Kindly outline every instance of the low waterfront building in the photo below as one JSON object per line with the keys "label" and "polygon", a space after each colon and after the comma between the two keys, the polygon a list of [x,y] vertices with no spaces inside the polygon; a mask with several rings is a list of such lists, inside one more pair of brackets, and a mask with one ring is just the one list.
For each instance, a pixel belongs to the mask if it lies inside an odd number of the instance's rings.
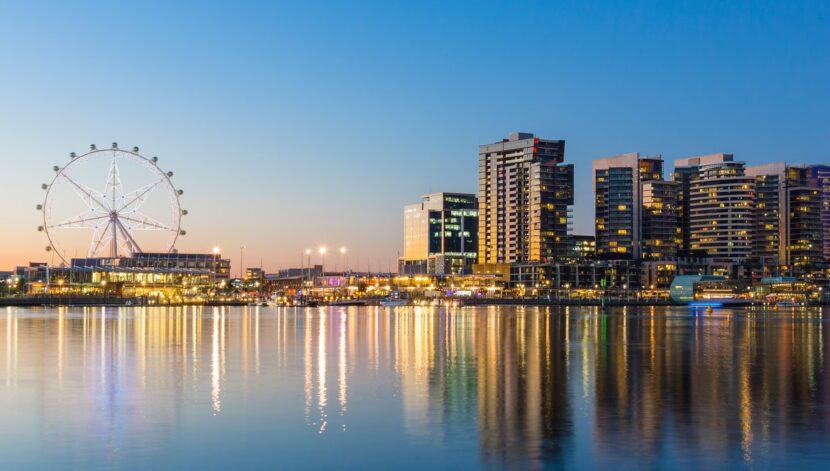
{"label": "low waterfront building", "polygon": [[727,279],[726,277],[714,275],[679,275],[672,281],[670,291],[670,299],[674,302],[680,304],[688,304],[697,302],[704,303],[750,303],[754,296],[750,288],[750,280]]}
{"label": "low waterfront building", "polygon": [[116,266],[128,268],[171,269],[192,270],[207,270],[216,280],[228,280],[230,275],[230,260],[222,258],[220,254],[181,253],[176,252],[162,253],[151,253],[136,253],[129,257],[122,257],[112,258],[108,257],[88,258],[76,258],[71,260],[71,265],[84,267],[103,266]]}
{"label": "low waterfront building", "polygon": [[564,240],[564,249],[559,261],[584,261],[593,260],[596,255],[596,237],[587,235],[568,235]]}
{"label": "low waterfront building", "polygon": [[322,265],[313,265],[307,267],[293,268],[279,269],[275,275],[277,278],[296,277],[302,277],[308,279],[323,275],[323,269]]}
{"label": "low waterfront building", "polygon": [[204,298],[215,295],[226,284],[230,267],[229,260],[220,258],[218,254],[138,253],[130,257],[104,257],[71,259],[70,266],[50,267],[44,263],[32,263],[27,267],[18,268],[25,285],[25,291],[30,294],[78,295],[105,295],[127,297],[145,297],[161,302],[181,301],[187,298]]}
{"label": "low waterfront building", "polygon": [[494,276],[497,281],[503,283],[507,289],[522,289],[556,290],[581,288],[604,287],[609,289],[628,290],[637,290],[640,286],[640,264],[632,261],[624,260],[597,260],[593,261],[550,263],[494,264],[489,266],[489,270],[480,270],[477,274]]}
{"label": "low waterfront building", "polygon": [[811,283],[800,280],[794,277],[782,276],[775,277],[763,277],[755,288],[756,294],[756,298],[760,301],[767,303],[790,302],[800,304],[806,303],[811,300],[818,300],[822,290]]}
{"label": "low waterfront building", "polygon": [[721,281],[726,279],[722,276],[702,275],[679,275],[672,281],[670,289],[670,297],[673,302],[680,304],[687,304],[695,301],[695,284],[702,281]]}
{"label": "low waterfront building", "polygon": [[678,272],[678,262],[673,258],[668,260],[652,261],[645,261],[641,263],[641,274],[640,287],[647,289],[668,289],[672,281]]}

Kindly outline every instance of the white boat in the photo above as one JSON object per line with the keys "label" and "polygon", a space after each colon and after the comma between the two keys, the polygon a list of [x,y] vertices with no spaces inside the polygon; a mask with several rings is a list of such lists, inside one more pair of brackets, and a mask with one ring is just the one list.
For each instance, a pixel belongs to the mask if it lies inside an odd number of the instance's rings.
{"label": "white boat", "polygon": [[776,307],[780,307],[778,308],[785,307],[783,308],[799,307],[802,305],[801,304],[792,300],[784,300],[776,302]]}
{"label": "white boat", "polygon": [[394,307],[403,306],[407,305],[407,301],[404,299],[385,298],[385,299],[380,300],[380,305],[384,307]]}

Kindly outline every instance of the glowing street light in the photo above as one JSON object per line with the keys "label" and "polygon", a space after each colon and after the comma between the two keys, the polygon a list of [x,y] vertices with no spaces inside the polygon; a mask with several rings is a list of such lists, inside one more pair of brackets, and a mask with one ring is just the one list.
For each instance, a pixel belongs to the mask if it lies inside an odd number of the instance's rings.
{"label": "glowing street light", "polygon": [[311,257],[312,249],[306,249],[304,253],[305,253],[305,262],[301,255],[301,265],[302,283],[304,287],[307,274],[306,269],[310,276],[311,269]]}
{"label": "glowing street light", "polygon": [[321,246],[318,250],[318,251],[321,256],[321,270],[324,275],[325,273],[325,257],[327,250],[326,246]]}

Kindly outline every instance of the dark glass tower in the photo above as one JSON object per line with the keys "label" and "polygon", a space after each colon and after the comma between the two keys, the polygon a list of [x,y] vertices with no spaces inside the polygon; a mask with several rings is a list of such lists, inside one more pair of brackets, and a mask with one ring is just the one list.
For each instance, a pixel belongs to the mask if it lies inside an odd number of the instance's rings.
{"label": "dark glass tower", "polygon": [[434,193],[425,196],[421,203],[405,206],[404,211],[404,254],[399,263],[399,272],[411,274],[455,274],[468,272],[477,259],[478,239],[478,213],[475,195],[459,193]]}
{"label": "dark glass tower", "polygon": [[618,156],[594,160],[592,164],[595,201],[596,254],[597,258],[631,260],[667,258],[676,255],[677,247],[676,183],[663,181],[663,161],[661,157],[641,157],[639,153],[631,153]]}

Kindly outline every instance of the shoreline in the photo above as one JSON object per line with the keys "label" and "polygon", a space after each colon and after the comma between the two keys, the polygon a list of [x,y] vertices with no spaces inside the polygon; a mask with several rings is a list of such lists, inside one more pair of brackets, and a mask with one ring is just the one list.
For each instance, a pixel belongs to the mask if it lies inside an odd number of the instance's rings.
{"label": "shoreline", "polygon": [[[211,307],[220,306],[249,306],[249,301],[210,301],[171,303],[149,303],[146,299],[140,298],[48,296],[37,296],[35,297],[16,297],[0,298],[0,307],[178,307],[201,306]],[[571,300],[535,298],[461,298],[457,299],[440,299],[437,306],[453,305],[457,307],[478,306],[557,306],[614,307],[621,306],[644,307],[681,307],[689,305],[672,302],[668,300],[606,299],[604,303],[598,300]],[[775,308],[775,306],[762,303],[751,303],[747,305],[722,307],[745,308],[762,307]],[[379,299],[366,299],[364,304],[357,304],[357,306],[375,307],[380,306]],[[810,303],[800,307],[820,307],[830,305],[830,303]],[[329,303],[321,302],[318,307],[339,307],[335,302]],[[418,304],[411,303],[404,306],[418,306]],[[306,306],[280,306],[284,307],[308,307]]]}

